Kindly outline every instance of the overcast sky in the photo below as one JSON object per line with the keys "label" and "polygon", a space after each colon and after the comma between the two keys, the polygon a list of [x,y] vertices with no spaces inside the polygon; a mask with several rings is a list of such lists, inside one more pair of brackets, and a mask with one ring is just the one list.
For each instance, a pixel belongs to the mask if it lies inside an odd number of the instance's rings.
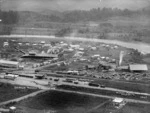
{"label": "overcast sky", "polygon": [[59,10],[57,11],[72,10],[78,9],[85,10],[89,10],[93,8],[104,7],[110,7],[114,8],[115,7],[123,9],[126,8],[135,10],[138,9],[150,6],[150,0],[0,0],[1,6],[0,4],[1,9],[6,10],[21,10],[32,11],[49,10]]}

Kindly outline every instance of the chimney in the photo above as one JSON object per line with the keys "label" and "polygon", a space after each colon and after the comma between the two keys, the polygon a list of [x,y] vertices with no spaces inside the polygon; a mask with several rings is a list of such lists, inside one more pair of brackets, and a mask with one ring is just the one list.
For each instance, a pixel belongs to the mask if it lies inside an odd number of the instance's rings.
{"label": "chimney", "polygon": [[121,51],[120,53],[119,62],[119,66],[121,66],[123,59],[124,55],[124,51]]}

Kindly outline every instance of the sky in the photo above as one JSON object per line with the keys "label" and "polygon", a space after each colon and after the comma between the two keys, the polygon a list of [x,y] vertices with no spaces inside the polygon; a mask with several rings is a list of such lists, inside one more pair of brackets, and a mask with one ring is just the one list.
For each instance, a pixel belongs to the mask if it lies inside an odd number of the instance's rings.
{"label": "sky", "polygon": [[135,10],[147,7],[150,7],[150,0],[0,0],[0,8],[3,10],[11,10],[28,11],[41,11],[46,10],[44,11],[53,10],[61,11],[72,10],[89,10],[93,8],[96,8],[101,7],[99,8],[108,7],[115,8],[126,9],[124,8]]}

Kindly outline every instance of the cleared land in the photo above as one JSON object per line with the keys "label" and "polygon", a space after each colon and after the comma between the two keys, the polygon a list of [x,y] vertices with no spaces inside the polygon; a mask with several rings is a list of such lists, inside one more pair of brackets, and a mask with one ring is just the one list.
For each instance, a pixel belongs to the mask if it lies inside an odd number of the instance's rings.
{"label": "cleared land", "polygon": [[[150,113],[150,105],[139,104],[129,103],[125,106],[120,110],[119,109],[119,113]],[[117,111],[117,113],[118,113],[118,112]]]}
{"label": "cleared land", "polygon": [[125,112],[132,113],[149,113],[150,108],[150,105],[143,104],[129,103],[128,103],[124,106],[120,108],[115,108],[112,104],[111,100],[103,98],[95,97],[91,96],[87,96],[80,94],[70,93],[55,91],[51,91],[43,94],[40,94],[34,97],[20,102],[15,105],[18,109],[17,110],[18,113],[20,112],[27,113],[42,113],[50,111],[52,112],[63,113],[111,113],[109,112],[116,113],[127,113]]}
{"label": "cleared land", "polygon": [[13,85],[6,83],[0,83],[0,102],[8,101],[9,100],[24,96],[26,95],[34,92],[38,90],[36,89],[30,89],[24,86],[14,85]]}
{"label": "cleared land", "polygon": [[17,107],[19,107],[20,111],[24,111],[24,113],[41,113],[45,110],[46,111],[56,111],[58,113],[85,113],[94,107],[100,105],[98,104],[103,103],[109,99],[106,99],[100,98],[87,96],[83,95],[80,95],[72,93],[59,92],[55,91],[50,91],[50,92],[43,94],[38,95],[33,98],[23,101],[17,104]]}
{"label": "cleared land", "polygon": [[104,89],[102,90],[98,89],[94,89],[82,87],[71,86],[65,85],[61,85],[56,87],[59,89],[61,89],[73,91],[85,92],[88,93],[97,94],[109,96],[116,97],[114,96],[118,97],[131,99],[142,100],[149,101],[150,99],[149,95],[148,97],[147,95],[145,99],[141,98],[143,95],[137,94],[122,93],[121,92],[113,91],[109,91]]}

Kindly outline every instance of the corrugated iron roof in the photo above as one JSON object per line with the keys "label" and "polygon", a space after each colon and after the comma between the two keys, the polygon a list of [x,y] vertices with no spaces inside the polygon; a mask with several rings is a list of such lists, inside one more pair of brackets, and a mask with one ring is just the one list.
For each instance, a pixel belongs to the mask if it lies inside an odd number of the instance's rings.
{"label": "corrugated iron roof", "polygon": [[115,98],[113,101],[113,102],[118,103],[120,103],[124,101],[124,99],[122,98]]}
{"label": "corrugated iron roof", "polygon": [[131,71],[147,71],[148,69],[147,65],[145,64],[130,64],[129,67]]}
{"label": "corrugated iron roof", "polygon": [[0,60],[0,64],[7,64],[14,65],[18,65],[20,63],[18,62],[5,60]]}

